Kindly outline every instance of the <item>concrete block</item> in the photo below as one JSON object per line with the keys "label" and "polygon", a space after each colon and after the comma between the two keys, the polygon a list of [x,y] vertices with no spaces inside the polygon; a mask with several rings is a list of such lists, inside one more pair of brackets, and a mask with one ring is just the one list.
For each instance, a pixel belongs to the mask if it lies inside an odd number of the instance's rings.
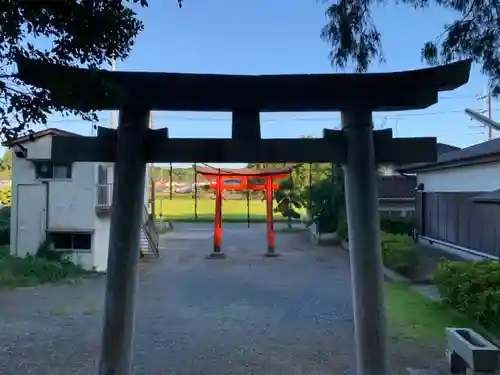
{"label": "concrete block", "polygon": [[494,373],[498,369],[500,349],[481,335],[469,328],[446,328],[447,335],[449,356],[450,370],[463,371],[463,364],[461,360],[466,363],[466,370],[469,369],[476,372]]}
{"label": "concrete block", "polygon": [[496,372],[482,372],[474,371],[470,369],[467,369],[465,374],[468,375],[494,375],[498,373]]}
{"label": "concrete block", "polygon": [[436,370],[431,368],[425,369],[408,368],[408,375],[443,375]]}
{"label": "concrete block", "polygon": [[467,370],[467,363],[455,352],[453,352],[448,349],[446,349],[446,357],[449,367],[449,372],[452,374],[465,374],[466,370]]}

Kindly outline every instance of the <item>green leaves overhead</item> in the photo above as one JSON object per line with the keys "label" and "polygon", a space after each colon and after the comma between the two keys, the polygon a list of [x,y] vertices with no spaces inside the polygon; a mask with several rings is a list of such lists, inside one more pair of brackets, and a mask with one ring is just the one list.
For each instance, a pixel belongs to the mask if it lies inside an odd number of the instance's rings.
{"label": "green leaves overhead", "polygon": [[[482,67],[482,71],[489,77],[495,94],[500,93],[500,56],[499,52],[500,38],[500,5],[495,2],[470,0],[404,0],[393,4],[401,3],[417,9],[426,9],[430,12],[437,6],[454,11],[457,17],[451,24],[443,25],[443,32],[420,47],[422,59],[432,65],[447,63],[458,59],[471,58]],[[322,0],[329,5],[326,12],[328,21],[322,30],[321,37],[331,46],[330,59],[333,66],[345,69],[349,63],[353,63],[357,72],[366,72],[372,60],[383,61],[382,38],[371,16],[371,10],[376,5],[387,5],[387,1],[373,0],[340,0],[334,1]],[[407,25],[417,28],[423,25]]]}
{"label": "green leaves overhead", "polygon": [[371,18],[369,8],[372,2],[371,0],[364,1],[350,0],[341,0],[328,7],[326,14],[329,21],[327,25],[322,28],[321,37],[331,45],[330,58],[332,64],[344,69],[351,60],[356,64],[356,72],[366,72],[371,61],[375,58],[383,61],[383,55],[381,45],[381,36],[375,26]]}
{"label": "green leaves overhead", "polygon": [[[47,123],[47,116],[55,112],[80,116],[85,120],[96,121],[97,117],[93,111],[83,112],[63,107],[55,101],[50,91],[28,86],[17,77],[14,59],[19,56],[67,66],[76,66],[94,69],[105,67],[110,64],[113,57],[118,60],[124,60],[129,54],[134,44],[135,38],[143,28],[143,24],[138,18],[131,6],[147,6],[148,2],[144,0],[61,0],[57,1],[0,1],[0,88],[0,137],[4,140],[11,139],[28,132],[31,125]],[[57,84],[70,86],[72,82],[58,82]]]}

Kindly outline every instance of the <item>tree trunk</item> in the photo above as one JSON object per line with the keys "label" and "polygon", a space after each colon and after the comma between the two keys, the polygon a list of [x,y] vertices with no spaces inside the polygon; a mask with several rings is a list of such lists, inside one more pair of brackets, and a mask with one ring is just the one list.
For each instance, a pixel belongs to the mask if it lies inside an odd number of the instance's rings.
{"label": "tree trunk", "polygon": [[288,228],[288,229],[292,229],[292,219],[291,212],[292,204],[290,199],[288,202],[288,214],[289,214],[287,222]]}

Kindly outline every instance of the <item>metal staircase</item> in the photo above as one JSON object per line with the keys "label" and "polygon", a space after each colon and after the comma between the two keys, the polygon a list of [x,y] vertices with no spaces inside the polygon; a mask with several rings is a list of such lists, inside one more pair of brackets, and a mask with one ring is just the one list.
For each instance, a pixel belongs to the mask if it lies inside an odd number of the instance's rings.
{"label": "metal staircase", "polygon": [[159,257],[159,234],[156,227],[155,222],[150,216],[146,206],[144,206],[143,219],[141,225],[140,245],[140,249],[141,257]]}

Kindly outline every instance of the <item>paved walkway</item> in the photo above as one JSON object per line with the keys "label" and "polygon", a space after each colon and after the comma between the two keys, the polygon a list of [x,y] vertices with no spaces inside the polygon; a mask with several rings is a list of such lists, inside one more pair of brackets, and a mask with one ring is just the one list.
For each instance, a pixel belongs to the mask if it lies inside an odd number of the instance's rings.
{"label": "paved walkway", "polygon": [[[224,225],[223,246],[229,257],[224,260],[205,260],[211,249],[211,225],[176,225],[176,231],[162,236],[161,259],[141,265],[137,302],[134,374],[216,375],[239,374],[277,375],[282,374],[342,374],[355,363],[348,260],[347,253],[341,250],[308,245],[307,233],[277,233],[277,250],[284,256],[272,259],[262,258],[266,248],[264,226],[253,223],[250,229],[234,224]],[[81,281],[75,285],[44,286],[0,292],[0,373],[7,375],[57,375],[62,374],[95,375],[99,351],[104,285],[104,279]],[[421,367],[429,360],[419,349],[400,341],[392,346],[394,365],[401,375],[406,366]]]}

